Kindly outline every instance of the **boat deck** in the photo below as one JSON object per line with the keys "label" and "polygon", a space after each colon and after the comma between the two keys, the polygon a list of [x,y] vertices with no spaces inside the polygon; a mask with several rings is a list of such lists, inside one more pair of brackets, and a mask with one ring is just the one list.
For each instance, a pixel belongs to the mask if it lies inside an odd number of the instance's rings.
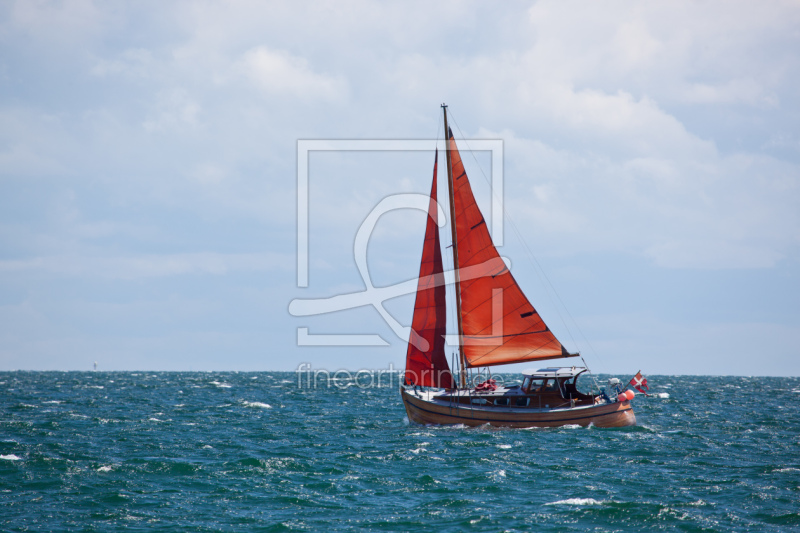
{"label": "boat deck", "polygon": [[[503,397],[504,393],[500,387],[496,390],[477,393],[473,390],[462,390],[444,394],[438,391],[415,390],[402,388],[401,393],[410,422],[422,424],[441,425],[463,424],[470,426],[489,424],[494,426],[517,427],[551,427],[567,425],[575,425],[605,427],[617,427],[635,425],[636,421],[630,401],[570,406],[570,404],[550,407],[526,406],[500,406],[492,404],[475,403],[474,400],[485,400],[487,396]],[[465,398],[471,403],[462,403]],[[519,398],[527,397],[520,393]]]}

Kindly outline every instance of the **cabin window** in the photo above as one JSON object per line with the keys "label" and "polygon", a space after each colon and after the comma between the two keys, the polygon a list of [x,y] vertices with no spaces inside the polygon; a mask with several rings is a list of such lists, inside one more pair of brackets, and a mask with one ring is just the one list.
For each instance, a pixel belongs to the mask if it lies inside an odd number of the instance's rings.
{"label": "cabin window", "polygon": [[544,392],[558,392],[558,387],[555,379],[550,379],[552,380],[546,380],[541,389]]}
{"label": "cabin window", "polygon": [[472,404],[477,405],[487,405],[488,401],[484,398],[473,398],[471,401]]}
{"label": "cabin window", "polygon": [[509,398],[505,397],[506,398],[499,398],[495,399],[495,405],[502,406],[508,406],[509,404]]}
{"label": "cabin window", "polygon": [[521,398],[517,398],[515,404],[518,407],[527,407],[529,404],[530,400],[531,399],[527,397],[523,397]]}
{"label": "cabin window", "polygon": [[527,391],[531,383],[531,378],[527,377],[525,377],[523,382],[522,389]]}

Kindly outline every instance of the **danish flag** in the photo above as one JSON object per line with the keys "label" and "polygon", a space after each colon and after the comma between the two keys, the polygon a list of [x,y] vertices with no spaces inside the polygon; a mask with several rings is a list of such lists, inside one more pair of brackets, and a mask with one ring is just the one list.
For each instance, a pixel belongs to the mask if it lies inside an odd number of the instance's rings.
{"label": "danish flag", "polygon": [[631,379],[630,384],[631,385],[640,392],[646,395],[648,394],[644,391],[649,389],[647,383],[647,379],[643,376],[639,370],[634,378]]}

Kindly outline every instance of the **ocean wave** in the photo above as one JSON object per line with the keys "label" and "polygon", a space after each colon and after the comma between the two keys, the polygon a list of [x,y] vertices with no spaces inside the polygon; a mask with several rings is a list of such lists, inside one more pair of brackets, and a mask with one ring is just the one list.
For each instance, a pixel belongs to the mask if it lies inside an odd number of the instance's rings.
{"label": "ocean wave", "polygon": [[603,500],[599,501],[592,498],[568,498],[570,499],[561,500],[554,502],[547,503],[544,505],[568,505],[579,506],[598,505],[602,505],[609,502]]}
{"label": "ocean wave", "polygon": [[18,461],[22,460],[20,457],[14,454],[10,454],[6,455],[0,455],[0,459],[10,461]]}
{"label": "ocean wave", "polygon": [[270,404],[259,402],[242,401],[242,404],[247,407],[251,407],[267,409],[271,409],[272,407]]}
{"label": "ocean wave", "polygon": [[491,473],[490,477],[496,481],[498,481],[502,478],[506,478],[506,472],[503,468],[499,470]]}

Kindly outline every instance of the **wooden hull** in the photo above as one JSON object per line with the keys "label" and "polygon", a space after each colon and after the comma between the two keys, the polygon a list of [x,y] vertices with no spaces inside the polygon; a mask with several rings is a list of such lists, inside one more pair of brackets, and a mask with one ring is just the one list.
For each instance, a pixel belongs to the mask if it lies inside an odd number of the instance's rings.
{"label": "wooden hull", "polygon": [[401,387],[401,394],[410,422],[426,425],[452,425],[463,424],[467,426],[477,426],[487,424],[500,427],[526,428],[533,427],[554,427],[572,425],[604,427],[620,427],[636,425],[635,414],[629,401],[558,409],[508,408],[458,405],[434,399],[432,393],[420,392],[409,392]]}

